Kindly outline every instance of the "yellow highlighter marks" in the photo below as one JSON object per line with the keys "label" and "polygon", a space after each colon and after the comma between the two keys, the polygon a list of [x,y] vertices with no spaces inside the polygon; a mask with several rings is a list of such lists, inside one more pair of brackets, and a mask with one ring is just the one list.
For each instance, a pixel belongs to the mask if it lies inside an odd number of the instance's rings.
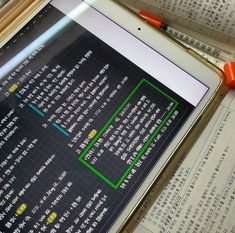
{"label": "yellow highlighter marks", "polygon": [[50,224],[54,222],[57,216],[57,213],[55,212],[51,212],[47,219],[47,223]]}
{"label": "yellow highlighter marks", "polygon": [[88,139],[92,139],[97,133],[97,131],[98,130],[94,129],[88,134]]}
{"label": "yellow highlighter marks", "polygon": [[21,205],[17,208],[16,213],[18,215],[20,215],[24,213],[27,208],[27,204],[25,203],[21,203],[23,204],[19,204]]}
{"label": "yellow highlighter marks", "polygon": [[8,89],[8,93],[13,93],[18,87],[18,85],[16,83],[14,84]]}

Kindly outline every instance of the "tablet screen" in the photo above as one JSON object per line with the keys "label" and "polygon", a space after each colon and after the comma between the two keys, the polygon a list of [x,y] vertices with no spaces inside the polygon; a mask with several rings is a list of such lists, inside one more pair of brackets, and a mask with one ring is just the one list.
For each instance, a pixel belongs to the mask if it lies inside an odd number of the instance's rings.
{"label": "tablet screen", "polygon": [[[0,231],[6,232],[106,232],[120,215],[149,173],[159,160],[162,154],[206,92],[208,88],[159,54],[93,9],[84,15],[81,5],[75,12],[78,22],[80,17],[81,23],[70,20],[60,9],[61,1],[55,1],[45,8],[10,41],[0,52],[0,155],[0,179],[1,185],[0,198]],[[73,6],[68,4],[63,10],[72,11]],[[187,83],[177,84],[187,76]]]}

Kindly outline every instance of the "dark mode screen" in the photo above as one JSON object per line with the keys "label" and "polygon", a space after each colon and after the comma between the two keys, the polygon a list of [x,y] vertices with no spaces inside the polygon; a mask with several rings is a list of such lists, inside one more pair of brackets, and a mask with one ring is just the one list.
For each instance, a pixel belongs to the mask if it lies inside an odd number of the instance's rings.
{"label": "dark mode screen", "polygon": [[[4,64],[16,63],[0,81],[0,210],[0,232],[20,233],[47,232],[53,233],[58,232],[106,232],[121,213],[159,159],[166,148],[192,111],[193,106],[135,65],[80,25],[72,21],[58,33],[42,44],[37,44],[34,50],[27,54],[26,52],[29,45],[37,42],[37,38],[52,27],[57,21],[66,16],[50,5],[45,8],[10,41],[0,51],[0,69],[4,70]],[[17,56],[26,56],[17,63]]]}

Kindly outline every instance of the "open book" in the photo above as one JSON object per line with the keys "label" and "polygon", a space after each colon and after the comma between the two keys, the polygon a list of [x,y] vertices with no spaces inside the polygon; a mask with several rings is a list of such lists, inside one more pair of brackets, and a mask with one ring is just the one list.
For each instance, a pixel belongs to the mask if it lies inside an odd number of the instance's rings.
{"label": "open book", "polygon": [[[218,109],[200,137],[180,165],[175,173],[163,190],[161,184],[157,184],[134,217],[126,232],[131,232],[136,225],[135,233],[170,233],[201,232],[206,233],[235,232],[235,225],[234,221],[235,211],[235,159],[234,161],[235,147],[234,141],[235,135],[235,91],[231,90],[226,96]],[[176,1],[132,0],[122,0],[136,11],[145,10],[150,12],[164,19],[166,23],[178,30],[207,43],[222,49],[230,53],[234,56],[235,48],[235,1],[231,0],[221,1],[190,1],[186,0]],[[225,62],[202,51],[192,47],[194,49],[213,63],[222,69]],[[168,178],[163,176],[162,181]],[[187,42],[185,45],[190,46]],[[147,214],[143,214],[148,210]]]}
{"label": "open book", "polygon": [[[187,35],[188,35],[208,44],[223,50],[231,54],[231,56],[235,61],[235,4],[234,0],[218,1],[209,0],[205,1],[190,1],[186,0],[178,1],[133,0],[123,0],[122,2],[126,4],[135,11],[144,10],[148,11],[161,18],[169,25],[182,33],[180,41],[184,43],[187,39]],[[204,51],[196,48],[198,44],[194,44],[193,49],[194,49],[213,63],[222,68],[224,62],[226,62],[209,55]],[[186,46],[190,46],[189,40]],[[176,39],[180,39],[179,35]]]}

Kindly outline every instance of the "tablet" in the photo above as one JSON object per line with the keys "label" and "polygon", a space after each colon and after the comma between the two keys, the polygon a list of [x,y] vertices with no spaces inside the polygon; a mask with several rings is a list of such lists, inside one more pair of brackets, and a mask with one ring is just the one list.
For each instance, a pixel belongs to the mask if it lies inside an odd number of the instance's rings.
{"label": "tablet", "polygon": [[209,106],[215,105],[212,101],[222,94],[222,80],[219,74],[194,58],[178,46],[112,1],[101,0],[88,2],[77,0],[54,0],[41,11],[5,45],[0,49],[0,180],[1,184],[0,195],[0,232],[48,232],[52,233],[59,232],[119,232],[130,218],[147,192],[185,140],[197,122],[201,120]]}

